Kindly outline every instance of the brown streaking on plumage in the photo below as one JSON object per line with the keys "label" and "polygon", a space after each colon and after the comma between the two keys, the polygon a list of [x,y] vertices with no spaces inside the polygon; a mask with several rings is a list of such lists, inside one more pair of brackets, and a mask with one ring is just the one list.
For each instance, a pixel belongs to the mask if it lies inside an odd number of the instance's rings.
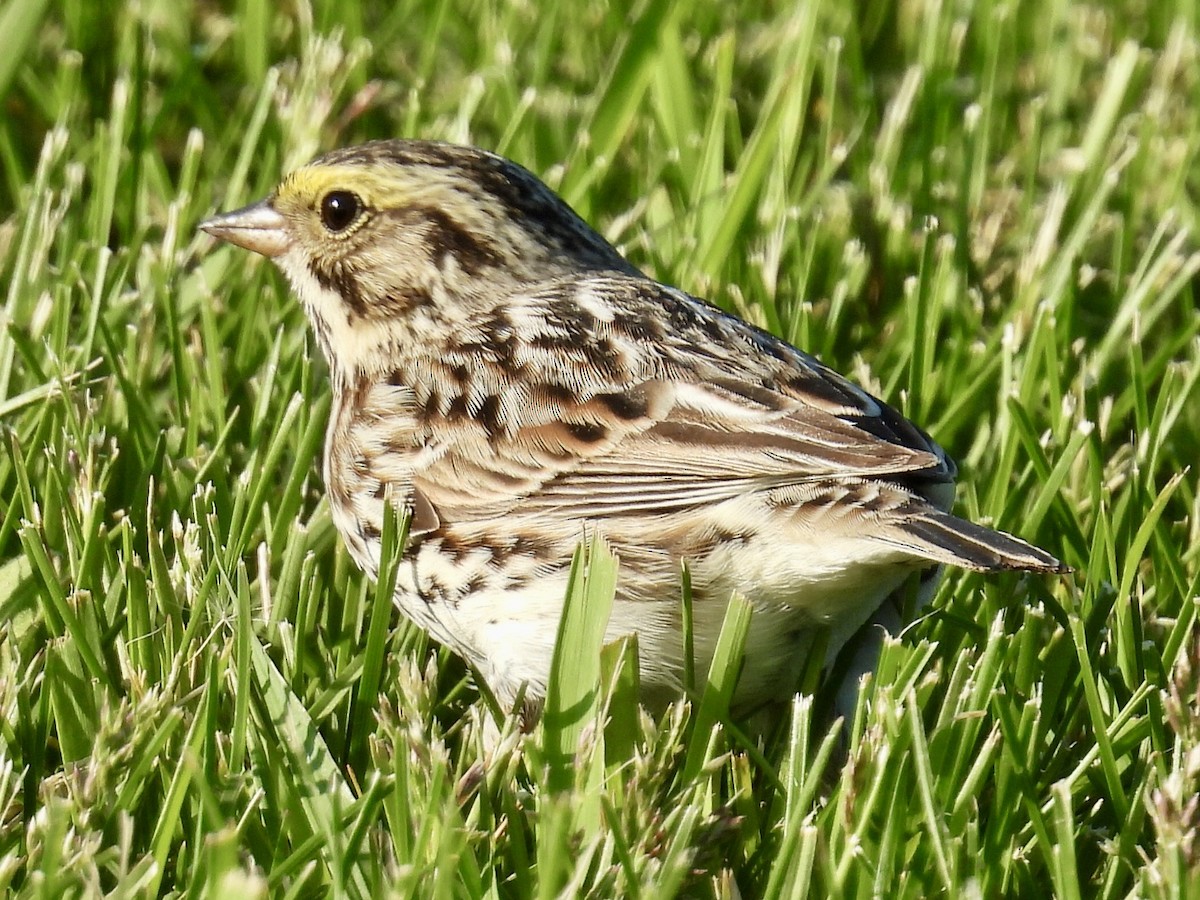
{"label": "brown streaking on plumage", "polygon": [[263,203],[203,223],[211,234],[273,258],[304,305],[331,370],[334,398],[325,459],[325,480],[335,521],[354,559],[375,577],[386,496],[413,509],[412,538],[398,577],[396,601],[404,612],[472,663],[502,700],[511,704],[523,684],[534,699],[543,694],[573,550],[586,531],[602,532],[620,558],[618,592],[607,637],[638,633],[643,686],[655,698],[678,693],[683,669],[678,572],[686,559],[692,572],[697,666],[708,664],[731,592],[747,596],[755,609],[738,700],[749,707],[789,689],[817,626],[829,626],[831,656],[910,573],[939,563],[983,570],[1066,571],[1054,557],[1020,540],[951,515],[955,464],[913,423],[810,356],[705,302],[642,275],[535,177],[510,161],[476,149],[422,141],[385,141],[336,151],[291,174]]}

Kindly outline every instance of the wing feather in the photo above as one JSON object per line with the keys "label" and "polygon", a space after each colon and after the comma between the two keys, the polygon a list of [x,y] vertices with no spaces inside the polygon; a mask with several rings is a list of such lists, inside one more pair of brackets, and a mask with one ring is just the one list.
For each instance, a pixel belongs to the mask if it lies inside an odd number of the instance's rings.
{"label": "wing feather", "polygon": [[422,378],[393,377],[413,385],[418,406],[426,409],[422,430],[439,442],[413,474],[414,486],[444,521],[472,521],[520,511],[579,517],[660,513],[716,503],[754,491],[807,482],[881,478],[931,485],[953,481],[954,466],[932,440],[891,408],[805,354],[693,297],[651,281],[620,275],[593,276],[553,284],[467,323],[433,359],[424,358]]}

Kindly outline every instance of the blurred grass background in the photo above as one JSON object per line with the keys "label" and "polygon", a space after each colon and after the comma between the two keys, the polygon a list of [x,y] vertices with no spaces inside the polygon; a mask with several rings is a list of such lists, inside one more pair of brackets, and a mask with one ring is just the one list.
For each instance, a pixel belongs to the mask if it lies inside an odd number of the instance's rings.
{"label": "blurred grass background", "polygon": [[[923,0],[692,5],[678,0],[544,4],[484,0],[378,3],[0,1],[0,666],[0,888],[22,896],[956,896],[1200,896],[1200,649],[1196,623],[1200,546],[1195,464],[1200,446],[1196,225],[1200,12],[1192,1]],[[628,647],[607,650],[601,666],[563,677],[561,703],[593,691],[588,722],[507,735],[488,767],[479,766],[483,705],[461,665],[397,618],[384,591],[364,582],[335,540],[318,473],[329,389],[301,313],[270,266],[195,234],[199,218],[263,196],[285,170],[331,147],[390,135],[450,139],[498,150],[540,174],[649,273],[711,299],[815,353],[914,416],[963,463],[959,510],[1040,543],[1077,569],[1062,581],[947,574],[932,610],[887,646],[846,737],[823,714],[829,689],[798,697],[774,734],[751,742],[724,715],[722,687],[734,675],[744,610],[731,606],[723,654],[699,703],[649,721],[632,706]],[[596,558],[572,605],[572,652],[594,654],[607,567]]]}

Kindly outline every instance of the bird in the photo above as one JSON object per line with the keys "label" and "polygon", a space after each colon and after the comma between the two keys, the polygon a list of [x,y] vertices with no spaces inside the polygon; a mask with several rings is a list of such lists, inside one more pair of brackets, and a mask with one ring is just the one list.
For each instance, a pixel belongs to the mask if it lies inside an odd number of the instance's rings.
{"label": "bird", "polygon": [[333,393],[322,472],[332,518],[352,558],[372,580],[378,577],[386,503],[409,514],[409,539],[397,571],[394,601],[402,613],[470,664],[507,711],[521,699],[532,710],[544,698],[574,550],[586,535],[600,535],[620,561],[606,641],[636,634],[643,700],[662,705],[686,689],[680,567],[690,570],[695,672],[711,661],[728,602],[736,592],[751,605],[751,623],[733,707],[748,710],[783,699],[822,633],[827,664],[913,575],[949,566],[984,572],[1064,573],[1070,570],[1052,555],[1016,537],[954,515],[956,464],[932,438],[898,411],[800,349],[710,303],[644,274],[528,169],[491,151],[436,141],[394,138],[334,150],[286,175],[265,200],[202,222],[207,234],[272,259],[303,307],[327,364]]}

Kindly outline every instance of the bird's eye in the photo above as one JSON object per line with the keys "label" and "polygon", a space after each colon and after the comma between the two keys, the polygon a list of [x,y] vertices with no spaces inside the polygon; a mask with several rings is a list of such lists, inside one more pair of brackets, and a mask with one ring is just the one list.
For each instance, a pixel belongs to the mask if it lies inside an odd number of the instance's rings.
{"label": "bird's eye", "polygon": [[321,219],[325,227],[331,232],[337,233],[346,229],[357,219],[362,209],[362,204],[358,197],[352,192],[343,190],[335,190],[325,195],[321,202]]}

